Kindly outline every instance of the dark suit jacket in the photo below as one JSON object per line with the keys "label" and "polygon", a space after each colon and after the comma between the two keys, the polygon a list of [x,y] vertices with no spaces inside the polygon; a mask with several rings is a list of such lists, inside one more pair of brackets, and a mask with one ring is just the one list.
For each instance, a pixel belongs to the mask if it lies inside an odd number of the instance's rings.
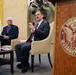
{"label": "dark suit jacket", "polygon": [[[48,22],[44,20],[43,20],[41,24],[38,28],[39,29],[35,29],[34,34],[34,41],[42,40],[46,38],[47,38],[48,34],[49,36],[50,27],[49,22]],[[30,36],[28,40],[26,41],[28,42],[31,36]],[[32,34],[31,33],[31,35],[32,35]]]}
{"label": "dark suit jacket", "polygon": [[7,27],[9,26],[6,26],[4,27],[2,32],[1,35],[5,35],[9,36],[10,40],[12,39],[16,39],[18,37],[19,31],[17,26],[13,25],[11,25],[11,27],[8,33],[7,32]]}

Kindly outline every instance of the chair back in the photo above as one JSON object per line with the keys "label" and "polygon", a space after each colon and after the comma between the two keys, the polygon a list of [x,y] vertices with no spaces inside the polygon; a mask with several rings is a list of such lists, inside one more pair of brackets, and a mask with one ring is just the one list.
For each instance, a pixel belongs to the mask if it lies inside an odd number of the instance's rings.
{"label": "chair back", "polygon": [[51,39],[52,37],[54,25],[54,23],[53,21],[50,25],[50,31],[49,36],[45,39]]}
{"label": "chair back", "polygon": [[54,23],[53,21],[50,25],[50,29],[49,36],[45,39],[44,39],[46,42],[46,46],[47,44],[46,48],[47,48],[45,52],[46,53],[50,53],[51,48],[52,38],[54,38],[53,35]]}

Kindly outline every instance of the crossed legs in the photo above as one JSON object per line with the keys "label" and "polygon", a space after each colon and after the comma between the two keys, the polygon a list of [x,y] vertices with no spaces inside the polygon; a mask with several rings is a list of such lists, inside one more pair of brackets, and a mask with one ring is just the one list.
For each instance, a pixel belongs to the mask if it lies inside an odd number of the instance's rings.
{"label": "crossed legs", "polygon": [[[17,61],[20,62],[21,62],[22,66],[22,68],[24,68],[28,66],[29,66],[29,61],[28,63],[29,59],[29,52],[31,48],[31,44],[27,42],[22,43],[18,44],[15,46]],[[24,72],[23,70],[22,72]]]}

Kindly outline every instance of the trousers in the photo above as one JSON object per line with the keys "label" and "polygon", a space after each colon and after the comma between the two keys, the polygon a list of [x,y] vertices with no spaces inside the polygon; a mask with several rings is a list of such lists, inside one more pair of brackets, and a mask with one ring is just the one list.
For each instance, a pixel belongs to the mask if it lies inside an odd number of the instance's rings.
{"label": "trousers", "polygon": [[25,42],[24,43],[20,43],[15,46],[15,49],[17,60],[19,63],[20,61],[23,66],[27,66],[29,64],[28,60],[29,62],[29,52],[31,49],[31,43]]}
{"label": "trousers", "polygon": [[1,45],[3,46],[4,45],[10,45],[11,44],[11,40],[7,39],[4,39],[3,36],[0,36]]}

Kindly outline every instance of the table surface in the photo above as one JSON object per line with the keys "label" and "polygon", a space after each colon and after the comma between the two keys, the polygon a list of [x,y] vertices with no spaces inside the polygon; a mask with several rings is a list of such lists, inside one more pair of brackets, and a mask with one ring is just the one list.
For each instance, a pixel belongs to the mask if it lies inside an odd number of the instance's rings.
{"label": "table surface", "polygon": [[9,53],[13,51],[16,51],[14,50],[0,50],[0,54],[5,53]]}
{"label": "table surface", "polygon": [[0,50],[0,55],[6,54],[10,54],[10,59],[2,58],[0,58],[0,66],[7,64],[10,64],[11,70],[12,75],[14,73],[13,62],[14,62],[13,59],[14,59],[13,56],[13,51],[15,50]]}

